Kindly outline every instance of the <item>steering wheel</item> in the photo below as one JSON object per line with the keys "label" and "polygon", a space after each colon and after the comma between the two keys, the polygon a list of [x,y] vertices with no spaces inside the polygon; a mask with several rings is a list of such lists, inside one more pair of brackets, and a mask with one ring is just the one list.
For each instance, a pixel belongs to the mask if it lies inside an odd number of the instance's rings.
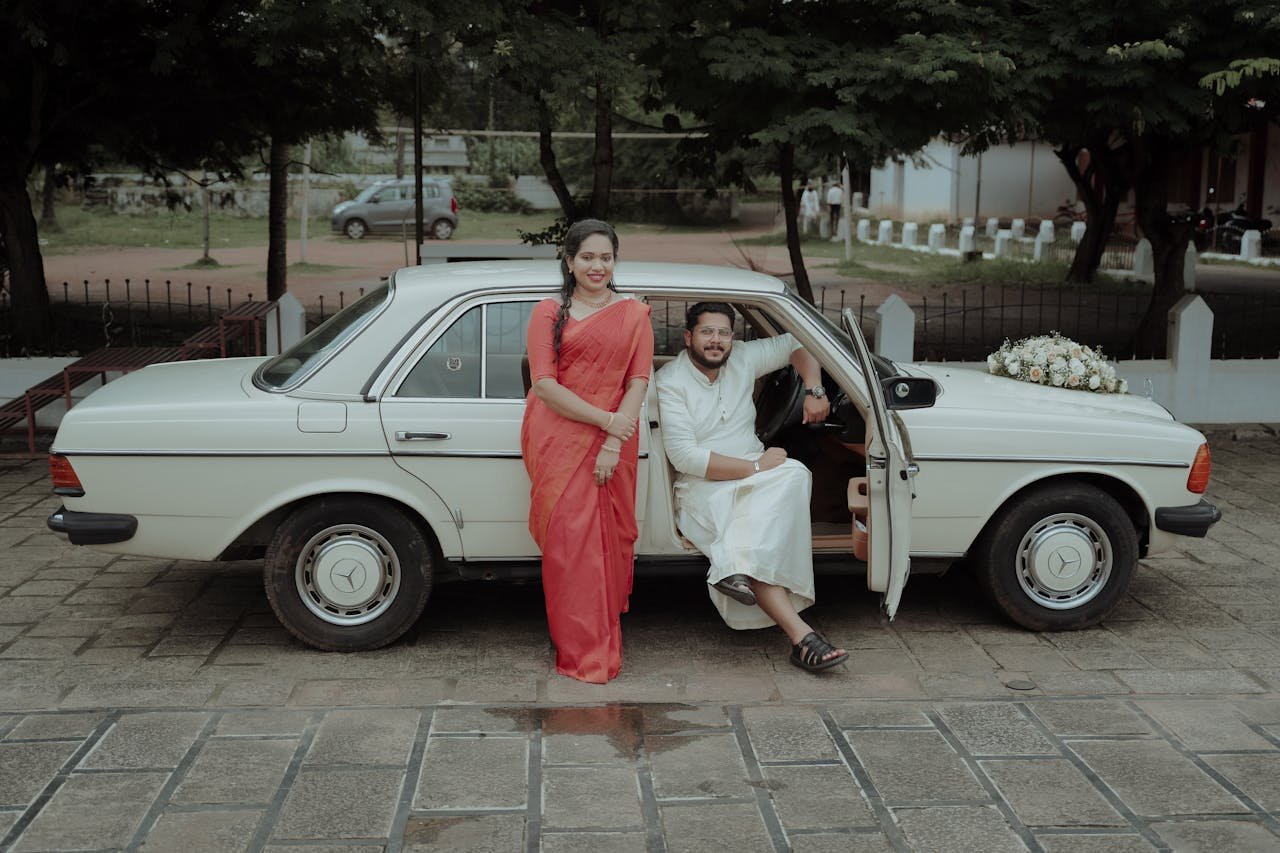
{"label": "steering wheel", "polygon": [[758,438],[767,446],[786,428],[802,423],[805,392],[803,381],[793,367],[787,366],[768,375],[756,403],[758,413],[756,428]]}

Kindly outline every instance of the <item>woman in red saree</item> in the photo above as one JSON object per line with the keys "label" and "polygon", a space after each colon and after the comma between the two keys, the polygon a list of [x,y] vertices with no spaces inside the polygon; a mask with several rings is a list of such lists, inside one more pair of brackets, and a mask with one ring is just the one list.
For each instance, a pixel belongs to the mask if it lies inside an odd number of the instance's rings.
{"label": "woman in red saree", "polygon": [[561,299],[545,299],[532,312],[527,337],[531,384],[521,434],[521,448],[531,482],[530,532],[543,553],[542,581],[557,672],[586,682],[603,683],[617,676],[621,666],[620,614],[627,610],[632,581],[634,543],[638,534],[635,512],[638,438],[636,428],[651,369],[654,343],[647,305],[617,293],[612,280],[618,245],[617,235],[606,222],[588,219],[574,224],[564,238]]}

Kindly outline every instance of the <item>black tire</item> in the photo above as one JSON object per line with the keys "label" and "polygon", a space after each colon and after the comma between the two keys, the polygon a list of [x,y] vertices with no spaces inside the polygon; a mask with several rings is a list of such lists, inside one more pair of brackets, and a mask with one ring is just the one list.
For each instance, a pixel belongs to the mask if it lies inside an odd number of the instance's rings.
{"label": "black tire", "polygon": [[445,240],[450,239],[454,231],[454,225],[447,219],[442,218],[434,221],[429,230],[430,237],[434,239]]}
{"label": "black tire", "polygon": [[367,225],[362,219],[356,218],[352,218],[345,223],[343,230],[347,237],[354,240],[358,240],[367,235],[369,230]]}
{"label": "black tire", "polygon": [[1003,508],[983,532],[970,557],[979,582],[997,608],[1017,624],[1034,631],[1073,630],[1095,625],[1112,612],[1127,590],[1138,559],[1138,536],[1133,522],[1118,501],[1100,489],[1080,482],[1046,484],[1024,494]]}
{"label": "black tire", "polygon": [[[303,642],[322,650],[351,652],[381,648],[403,635],[420,617],[431,591],[434,567],[432,550],[419,526],[394,504],[372,497],[343,496],[317,499],[293,512],[277,529],[265,556],[264,581],[267,597],[282,625]],[[350,584],[349,590],[337,584]]]}

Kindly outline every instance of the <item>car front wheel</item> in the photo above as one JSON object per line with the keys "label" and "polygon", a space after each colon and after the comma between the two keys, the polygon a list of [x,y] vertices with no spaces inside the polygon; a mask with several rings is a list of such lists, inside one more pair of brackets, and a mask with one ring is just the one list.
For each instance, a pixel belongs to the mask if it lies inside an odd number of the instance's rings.
{"label": "car front wheel", "polygon": [[431,590],[433,571],[433,553],[419,526],[398,507],[376,498],[343,497],[321,498],[298,509],[280,525],[266,552],[264,580],[267,596],[281,624],[302,641],[321,650],[350,652],[379,648],[402,636],[421,615]]}
{"label": "car front wheel", "polygon": [[368,230],[366,224],[362,219],[354,218],[346,222],[343,231],[351,239],[358,240],[363,238]]}
{"label": "car front wheel", "polygon": [[430,233],[433,238],[441,240],[446,240],[450,238],[455,230],[453,224],[446,219],[441,218],[435,221],[431,226]]}
{"label": "car front wheel", "polygon": [[1035,631],[1080,629],[1099,623],[1117,606],[1127,589],[1138,559],[1138,538],[1134,524],[1119,502],[1102,490],[1082,482],[1042,486],[1009,504],[983,533],[973,555],[979,581],[997,607],[1018,624]]}

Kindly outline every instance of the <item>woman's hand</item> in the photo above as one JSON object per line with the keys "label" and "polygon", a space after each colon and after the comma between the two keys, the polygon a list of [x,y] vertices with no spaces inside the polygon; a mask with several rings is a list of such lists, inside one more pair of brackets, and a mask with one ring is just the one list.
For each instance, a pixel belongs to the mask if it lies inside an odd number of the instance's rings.
{"label": "woman's hand", "polygon": [[597,455],[594,468],[594,474],[597,485],[602,487],[612,478],[620,459],[620,450],[610,448],[606,445],[601,448]]}
{"label": "woman's hand", "polygon": [[637,425],[637,421],[620,412],[613,412],[610,420],[603,428],[608,435],[619,439],[625,443],[635,432]]}

